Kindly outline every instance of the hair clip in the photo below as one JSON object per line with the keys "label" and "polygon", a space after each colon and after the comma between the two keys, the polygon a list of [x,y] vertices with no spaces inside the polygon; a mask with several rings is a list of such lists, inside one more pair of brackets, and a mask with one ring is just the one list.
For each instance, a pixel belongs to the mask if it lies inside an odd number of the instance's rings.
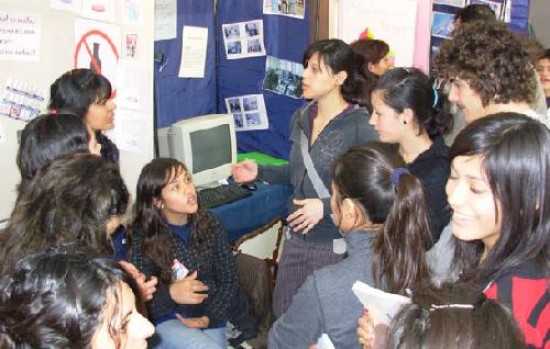
{"label": "hair clip", "polygon": [[432,107],[435,108],[437,106],[439,98],[439,96],[438,92],[436,88],[433,88],[434,101]]}
{"label": "hair clip", "polygon": [[443,309],[474,309],[474,305],[470,304],[447,304],[439,305],[431,304],[429,311],[430,310],[431,311]]}
{"label": "hair clip", "polygon": [[390,180],[393,185],[397,187],[399,184],[399,180],[401,176],[401,175],[410,173],[408,169],[403,167],[401,167],[393,169],[390,175]]}

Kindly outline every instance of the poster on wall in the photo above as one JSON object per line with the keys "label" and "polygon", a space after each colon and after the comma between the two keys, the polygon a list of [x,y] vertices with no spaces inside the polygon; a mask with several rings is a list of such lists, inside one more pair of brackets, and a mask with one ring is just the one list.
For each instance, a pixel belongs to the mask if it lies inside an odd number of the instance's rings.
{"label": "poster on wall", "polygon": [[45,95],[46,88],[43,86],[39,87],[22,80],[10,77],[6,81],[2,98],[0,101],[0,114],[18,120],[29,121],[38,116],[45,106]]}
{"label": "poster on wall", "polygon": [[452,33],[454,29],[454,15],[450,13],[440,12],[434,11],[432,18],[432,28],[431,35],[437,37],[448,39],[452,38]]}
{"label": "poster on wall", "polygon": [[384,40],[390,47],[396,56],[395,61],[395,66],[412,66],[413,62],[415,42],[415,35],[417,11],[417,2],[406,0],[388,0],[384,1],[374,0],[350,0],[339,2],[339,24],[338,37],[349,43],[358,39],[361,33],[368,29],[375,39]]}
{"label": "poster on wall", "polygon": [[302,92],[301,82],[303,73],[303,64],[281,59],[271,56],[267,56],[265,72],[266,72],[263,84],[263,88],[281,95],[285,95],[292,98],[301,98]]}
{"label": "poster on wall", "polygon": [[226,107],[229,113],[233,115],[235,122],[235,127],[237,131],[263,130],[269,128],[269,124],[264,99],[262,94],[251,94],[253,95],[248,95],[225,98]]}
{"label": "poster on wall", "polygon": [[42,30],[42,16],[30,13],[21,13],[5,11],[0,11],[0,61],[11,61],[15,62],[26,61],[40,61],[40,50]]}
{"label": "poster on wall", "polygon": [[305,10],[306,6],[306,0],[264,0],[263,5],[263,13],[267,15],[279,15],[297,18],[304,19]]}
{"label": "poster on wall", "polygon": [[434,0],[434,4],[438,4],[456,7],[460,7],[461,8],[465,6],[465,4],[466,0]]}
{"label": "poster on wall", "polygon": [[120,57],[121,47],[121,31],[119,26],[95,21],[78,19],[75,22],[75,40],[74,63],[74,68],[89,68],[106,77],[111,83],[113,90],[113,96],[116,98],[118,70],[118,62]]}
{"label": "poster on wall", "polygon": [[224,44],[227,59],[239,59],[251,57],[264,56],[265,54],[263,24],[263,20],[255,20],[253,21],[227,24],[222,25],[222,28]]}

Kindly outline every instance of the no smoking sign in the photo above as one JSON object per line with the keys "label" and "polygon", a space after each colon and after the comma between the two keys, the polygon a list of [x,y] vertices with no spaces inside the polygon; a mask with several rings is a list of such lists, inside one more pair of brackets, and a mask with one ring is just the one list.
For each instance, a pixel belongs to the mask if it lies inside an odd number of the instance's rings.
{"label": "no smoking sign", "polygon": [[93,29],[83,34],[77,42],[74,55],[74,68],[89,68],[106,77],[111,82],[113,89],[113,98],[116,97],[117,77],[117,69],[119,57],[119,51],[115,42],[111,37],[101,30]]}

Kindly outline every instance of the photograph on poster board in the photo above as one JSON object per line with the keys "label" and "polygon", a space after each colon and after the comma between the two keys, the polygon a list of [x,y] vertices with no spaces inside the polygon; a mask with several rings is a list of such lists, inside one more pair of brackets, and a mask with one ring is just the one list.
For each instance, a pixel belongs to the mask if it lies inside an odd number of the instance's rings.
{"label": "photograph on poster board", "polygon": [[302,64],[282,59],[272,56],[267,56],[266,63],[266,73],[263,84],[263,88],[281,95],[285,95],[297,99],[301,98],[302,92],[301,82],[303,73],[303,68]]}
{"label": "photograph on poster board", "polygon": [[306,6],[306,0],[264,0],[263,7],[263,13],[267,15],[279,15],[297,18],[304,19],[305,10]]}
{"label": "photograph on poster board", "polygon": [[482,0],[470,0],[470,4],[483,4],[487,5],[492,9],[496,16],[498,20],[503,21],[505,18],[505,12],[501,2],[496,1]]}
{"label": "photograph on poster board", "polygon": [[454,14],[450,13],[438,12],[434,12],[432,19],[432,36],[439,37],[448,39],[452,38],[452,34],[454,27]]}
{"label": "photograph on poster board", "polygon": [[251,57],[264,56],[265,54],[265,50],[263,30],[263,20],[255,20],[254,21],[226,24],[222,25],[222,28],[224,43],[227,59],[239,59]]}
{"label": "photograph on poster board", "polygon": [[463,8],[466,4],[466,0],[434,0],[434,4],[446,5],[448,6],[459,7]]}
{"label": "photograph on poster board", "polygon": [[226,98],[225,101],[227,110],[233,115],[237,132],[238,131],[260,130],[269,129],[269,124],[264,99],[262,94],[256,94],[252,95],[248,95]]}

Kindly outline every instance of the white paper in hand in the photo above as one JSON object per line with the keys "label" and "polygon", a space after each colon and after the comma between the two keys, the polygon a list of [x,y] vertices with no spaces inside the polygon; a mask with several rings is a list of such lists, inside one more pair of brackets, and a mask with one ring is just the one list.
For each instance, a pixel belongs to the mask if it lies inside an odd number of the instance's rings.
{"label": "white paper in hand", "polygon": [[325,333],[324,332],[318,340],[317,345],[317,349],[335,349],[335,348],[329,336]]}
{"label": "white paper in hand", "polygon": [[404,296],[385,292],[372,287],[360,281],[356,281],[352,286],[352,290],[356,296],[371,315],[376,325],[380,323],[388,325],[391,321],[399,309],[403,304],[410,303],[410,299]]}

